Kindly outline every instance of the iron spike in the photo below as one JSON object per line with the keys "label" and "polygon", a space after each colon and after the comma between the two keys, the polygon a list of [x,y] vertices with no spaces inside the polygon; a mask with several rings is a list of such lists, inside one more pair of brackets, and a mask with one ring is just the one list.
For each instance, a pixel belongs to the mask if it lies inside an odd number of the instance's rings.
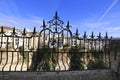
{"label": "iron spike", "polygon": [[101,33],[99,31],[99,34],[98,38],[101,39]]}
{"label": "iron spike", "polygon": [[94,38],[94,32],[91,33],[93,34],[89,37]]}
{"label": "iron spike", "polygon": [[26,29],[24,27],[23,34],[24,35],[26,35]]}
{"label": "iron spike", "polygon": [[113,38],[111,35],[111,40]]}
{"label": "iron spike", "polygon": [[15,26],[13,29],[13,34],[15,34]]}
{"label": "iron spike", "polygon": [[85,30],[84,35],[84,36],[82,37],[87,38],[86,32]]}
{"label": "iron spike", "polygon": [[4,32],[3,25],[1,28],[1,32],[3,35]]}
{"label": "iron spike", "polygon": [[80,35],[78,33],[78,27],[76,30],[76,35]]}
{"label": "iron spike", "polygon": [[55,19],[58,19],[58,15],[56,10],[55,17]]}
{"label": "iron spike", "polygon": [[67,29],[69,29],[70,25],[69,24],[69,20],[67,23],[67,27],[66,25]]}
{"label": "iron spike", "polygon": [[36,27],[34,27],[33,34],[37,33],[36,32]]}
{"label": "iron spike", "polygon": [[63,31],[61,35],[62,36],[64,36]]}
{"label": "iron spike", "polygon": [[105,38],[108,39],[108,35],[106,31],[106,35]]}
{"label": "iron spike", "polygon": [[44,19],[43,22],[43,28],[46,28],[45,21]]}

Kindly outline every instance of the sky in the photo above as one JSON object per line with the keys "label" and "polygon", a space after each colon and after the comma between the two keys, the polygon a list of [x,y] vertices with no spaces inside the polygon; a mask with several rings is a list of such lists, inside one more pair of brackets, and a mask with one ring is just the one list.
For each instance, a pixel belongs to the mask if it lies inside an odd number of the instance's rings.
{"label": "sky", "polygon": [[111,36],[116,37],[120,37],[120,0],[0,0],[0,25],[14,27],[18,29],[23,29],[25,28],[32,31],[35,25],[37,29],[37,31],[39,31],[41,30],[40,26],[42,25],[42,21],[45,20],[46,22],[52,19],[55,14],[56,10],[58,12],[58,16],[59,16],[61,20],[63,20],[66,25],[69,20],[71,27],[72,25],[71,30],[74,34],[77,28],[81,37],[86,30],[86,32],[89,36],[92,32],[93,31],[96,36],[100,31],[103,36],[104,36],[107,31],[108,33],[108,35]]}

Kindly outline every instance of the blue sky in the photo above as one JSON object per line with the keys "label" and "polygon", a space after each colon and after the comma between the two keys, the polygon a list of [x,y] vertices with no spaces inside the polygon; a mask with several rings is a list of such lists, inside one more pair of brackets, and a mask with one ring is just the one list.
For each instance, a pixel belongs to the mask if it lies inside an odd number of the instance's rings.
{"label": "blue sky", "polygon": [[47,21],[52,19],[55,13],[56,10],[61,20],[63,20],[66,24],[68,20],[70,21],[70,25],[73,27],[71,29],[74,33],[77,28],[78,28],[80,36],[81,34],[82,36],[85,30],[89,35],[93,30],[97,35],[100,31],[104,36],[105,32],[108,32],[109,35],[115,37],[120,37],[120,0],[0,0],[0,25],[2,25],[14,27],[21,29],[28,28],[26,29],[32,30],[35,25],[38,31],[39,30],[42,23],[43,18],[44,19]]}

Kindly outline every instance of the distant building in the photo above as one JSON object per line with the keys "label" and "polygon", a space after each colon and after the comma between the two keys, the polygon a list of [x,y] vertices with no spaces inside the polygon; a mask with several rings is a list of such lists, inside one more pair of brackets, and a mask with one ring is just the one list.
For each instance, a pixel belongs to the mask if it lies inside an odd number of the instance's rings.
{"label": "distant building", "polygon": [[[26,47],[29,49],[37,49],[39,45],[41,47],[45,45],[46,46],[50,47],[51,48],[55,47],[59,48],[63,48],[64,45],[73,46],[79,45],[78,46],[89,48],[87,49],[91,50],[89,49],[95,49],[95,50],[99,49],[101,50],[105,44],[106,43],[98,40],[94,41],[88,40],[86,39],[85,41],[82,37],[81,40],[79,37],[79,39],[74,36],[73,36],[70,38],[69,36],[63,35],[53,34],[55,35],[51,34],[45,34],[45,36],[42,32],[40,35],[37,31],[36,34],[33,35],[33,33],[29,31],[25,31],[25,35],[24,33],[23,35],[24,31],[19,29],[15,29],[15,33],[17,34],[12,35],[13,33],[13,28],[4,26],[3,25],[3,30],[4,34],[0,33],[0,48],[5,48],[8,46],[6,45],[11,45],[11,47],[17,49],[15,48],[19,48],[19,47],[24,45]],[[2,26],[0,26],[0,32],[2,28],[1,28]]]}
{"label": "distant building", "polygon": [[[12,48],[16,48],[23,45],[23,39],[21,36],[22,36],[22,32],[24,31],[16,29],[15,32],[16,32],[16,36],[11,34],[13,34],[13,28],[9,27],[3,26],[0,26],[0,32],[2,28],[3,27],[3,33],[4,31],[3,35],[1,32],[0,35],[0,46],[1,48],[5,48],[8,46],[6,45],[11,45]],[[24,42],[25,43],[26,43],[26,41]],[[27,44],[25,44],[25,45],[26,45]]]}

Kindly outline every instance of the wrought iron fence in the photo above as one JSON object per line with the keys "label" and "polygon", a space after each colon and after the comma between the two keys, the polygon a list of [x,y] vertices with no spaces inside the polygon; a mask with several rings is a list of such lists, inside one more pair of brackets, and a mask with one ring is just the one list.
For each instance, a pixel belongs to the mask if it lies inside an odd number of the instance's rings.
{"label": "wrought iron fence", "polygon": [[48,21],[47,23],[43,20],[42,30],[39,32],[36,31],[36,28],[34,28],[33,32],[28,32],[25,28],[22,32],[22,30],[18,30],[14,28],[13,27],[12,32],[8,32],[11,31],[6,29],[6,33],[4,27],[1,27],[0,38],[0,71],[56,71],[73,70],[77,70],[94,69],[98,69],[109,68],[110,64],[110,50],[111,38],[108,38],[107,32],[105,36],[106,37],[102,37],[100,32],[98,36],[94,36],[94,33],[92,32],[91,36],[86,35],[86,32],[84,32],[84,35],[80,37],[78,33],[78,29],[77,29],[75,34],[72,33],[70,29],[69,21],[68,21],[66,26],[63,21],[58,18],[57,11],[56,13],[52,20]]}

